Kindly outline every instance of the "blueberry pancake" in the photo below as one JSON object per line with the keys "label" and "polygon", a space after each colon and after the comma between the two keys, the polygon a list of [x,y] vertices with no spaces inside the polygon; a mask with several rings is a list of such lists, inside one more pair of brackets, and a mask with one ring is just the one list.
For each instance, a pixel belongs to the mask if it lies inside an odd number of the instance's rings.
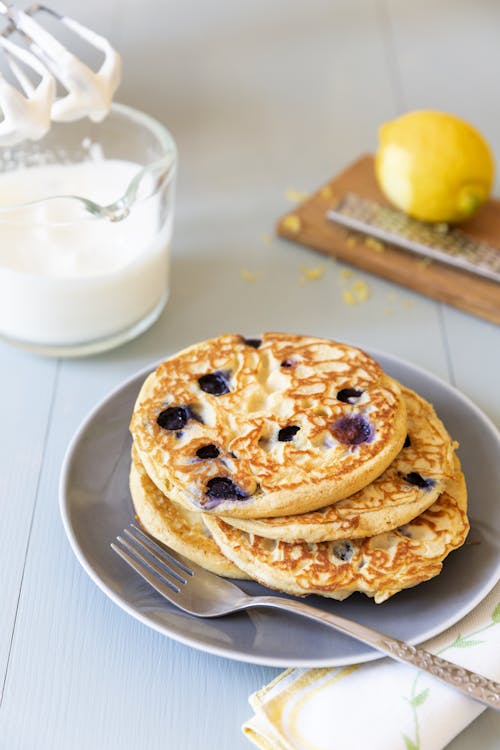
{"label": "blueberry pancake", "polygon": [[229,523],[245,531],[261,536],[286,542],[305,541],[314,543],[334,539],[350,539],[371,536],[393,529],[410,521],[435,502],[454,473],[454,444],[432,405],[411,390],[401,386],[407,413],[407,436],[402,450],[386,470],[370,484],[349,497],[325,508],[298,515],[258,519],[239,519],[222,517]]}
{"label": "blueberry pancake", "polygon": [[401,450],[406,436],[406,411],[399,384],[387,376],[373,359],[355,347],[323,339],[289,334],[266,333],[259,339],[246,339],[238,335],[225,335],[190,347],[165,361],[147,378],[138,397],[131,423],[132,435],[141,460],[149,476],[165,494],[190,509],[242,518],[255,518],[302,513],[323,507],[352,495],[382,473]]}
{"label": "blueberry pancake", "polygon": [[445,490],[434,504],[411,522],[398,529],[362,539],[327,541],[316,544],[275,541],[246,533],[213,516],[206,517],[207,525],[223,553],[250,576],[266,586],[297,596],[316,594],[342,601],[354,592],[359,591],[381,603],[402,589],[408,588],[439,574],[442,568],[442,562],[449,552],[463,544],[467,535],[469,526],[466,513],[467,497],[465,482],[456,458],[455,475],[449,482]]}
{"label": "blueberry pancake", "polygon": [[234,578],[245,579],[249,577],[223,555],[204,523],[202,514],[190,511],[168,500],[148,477],[136,453],[133,448],[130,475],[130,491],[136,514],[142,526],[154,537],[190,560],[219,575]]}

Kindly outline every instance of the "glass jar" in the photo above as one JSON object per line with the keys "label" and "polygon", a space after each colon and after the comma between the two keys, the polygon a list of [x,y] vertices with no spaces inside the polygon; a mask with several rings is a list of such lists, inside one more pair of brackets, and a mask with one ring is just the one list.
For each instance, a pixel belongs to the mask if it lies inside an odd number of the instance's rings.
{"label": "glass jar", "polygon": [[38,353],[59,356],[85,355],[115,347],[140,334],[158,318],[168,299],[170,246],[172,232],[177,155],[174,140],[168,131],[151,117],[123,105],[114,104],[109,115],[100,124],[84,120],[54,125],[43,139],[0,151],[0,338]]}

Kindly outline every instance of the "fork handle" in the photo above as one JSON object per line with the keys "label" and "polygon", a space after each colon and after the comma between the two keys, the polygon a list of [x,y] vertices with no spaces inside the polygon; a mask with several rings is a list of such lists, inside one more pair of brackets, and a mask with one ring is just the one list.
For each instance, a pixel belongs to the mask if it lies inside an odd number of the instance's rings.
{"label": "fork handle", "polygon": [[398,661],[409,664],[427,672],[447,685],[493,709],[500,710],[500,683],[456,665],[419,647],[414,646],[332,613],[325,612],[302,602],[271,596],[253,598],[253,605],[284,609],[331,627],[371,646]]}

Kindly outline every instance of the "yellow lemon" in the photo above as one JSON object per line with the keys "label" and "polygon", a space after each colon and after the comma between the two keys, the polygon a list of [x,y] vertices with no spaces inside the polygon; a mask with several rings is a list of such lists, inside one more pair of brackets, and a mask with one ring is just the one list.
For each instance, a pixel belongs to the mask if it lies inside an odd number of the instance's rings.
{"label": "yellow lemon", "polygon": [[434,111],[415,111],[382,125],[379,131],[379,145],[376,156],[375,166],[378,183],[389,200],[404,212],[422,221],[456,223],[469,218],[490,195],[494,174],[494,161],[490,148],[480,133],[468,123],[453,115]]}

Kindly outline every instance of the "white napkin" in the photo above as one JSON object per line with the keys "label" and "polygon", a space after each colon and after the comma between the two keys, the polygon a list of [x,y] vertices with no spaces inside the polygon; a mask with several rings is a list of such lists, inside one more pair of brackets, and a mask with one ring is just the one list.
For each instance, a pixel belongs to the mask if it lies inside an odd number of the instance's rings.
{"label": "white napkin", "polygon": [[[441,750],[485,709],[483,705],[459,693],[423,672],[384,657],[380,661],[340,668],[302,669],[287,670],[248,699],[256,715],[242,726],[244,734],[262,750],[358,750],[363,747],[377,750]],[[500,681],[500,585],[497,586],[482,603],[459,623],[423,645],[428,650],[452,662]]]}

